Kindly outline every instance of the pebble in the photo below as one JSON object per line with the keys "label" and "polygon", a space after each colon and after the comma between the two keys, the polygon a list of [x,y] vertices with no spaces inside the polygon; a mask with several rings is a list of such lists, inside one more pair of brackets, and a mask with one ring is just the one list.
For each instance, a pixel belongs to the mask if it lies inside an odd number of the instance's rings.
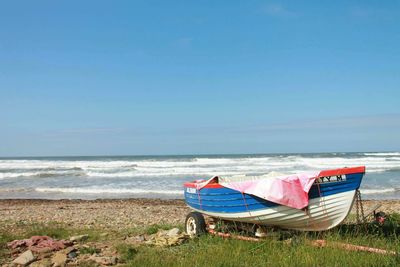
{"label": "pebble", "polygon": [[89,236],[86,234],[82,235],[79,235],[70,237],[69,240],[73,242],[77,242],[86,240],[86,238],[87,240]]}
{"label": "pebble", "polygon": [[26,266],[35,260],[35,256],[33,255],[32,251],[28,250],[18,256],[13,262],[15,264],[19,265]]}
{"label": "pebble", "polygon": [[[81,227],[88,226],[91,222],[95,228],[104,223],[104,228],[113,229],[120,229],[129,228],[135,226],[157,224],[162,222],[170,224],[177,222],[184,222],[186,214],[190,211],[182,200],[176,200],[136,199],[134,200],[121,200],[80,201],[58,200],[56,201],[32,200],[23,201],[19,200],[14,200],[0,201],[0,222],[10,221],[13,222],[41,222],[45,224],[56,221],[74,227]],[[61,205],[65,209],[58,209]]]}

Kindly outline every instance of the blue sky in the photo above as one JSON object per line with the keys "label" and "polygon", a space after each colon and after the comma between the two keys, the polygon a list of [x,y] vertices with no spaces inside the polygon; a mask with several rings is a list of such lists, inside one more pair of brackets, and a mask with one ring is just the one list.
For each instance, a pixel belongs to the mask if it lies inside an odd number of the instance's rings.
{"label": "blue sky", "polygon": [[400,151],[400,1],[100,1],[0,1],[0,156],[83,155],[248,153],[358,151]]}

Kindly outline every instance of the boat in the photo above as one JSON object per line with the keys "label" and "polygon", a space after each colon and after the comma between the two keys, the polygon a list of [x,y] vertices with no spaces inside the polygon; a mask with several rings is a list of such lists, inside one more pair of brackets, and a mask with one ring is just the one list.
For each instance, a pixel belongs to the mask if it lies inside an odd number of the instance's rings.
{"label": "boat", "polygon": [[[186,231],[190,234],[198,234],[205,231],[206,224],[204,220],[204,215],[214,219],[231,222],[245,223],[262,226],[267,226],[304,231],[321,231],[330,229],[341,223],[347,216],[351,209],[365,172],[365,166],[319,171],[313,178],[306,194],[308,204],[302,208],[295,208],[291,205],[283,205],[250,193],[242,192],[233,188],[227,187],[217,175],[208,181],[200,180],[184,183],[184,192],[185,202],[193,211],[186,217]],[[274,192],[274,187],[269,189]]]}

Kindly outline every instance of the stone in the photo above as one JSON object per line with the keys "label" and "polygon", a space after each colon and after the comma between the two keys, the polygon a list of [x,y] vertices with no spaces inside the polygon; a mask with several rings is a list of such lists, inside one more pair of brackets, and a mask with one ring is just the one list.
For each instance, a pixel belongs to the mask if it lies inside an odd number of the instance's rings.
{"label": "stone", "polygon": [[63,240],[55,240],[48,236],[33,236],[29,239],[15,240],[8,243],[7,242],[7,246],[12,249],[22,249],[27,248],[33,252],[36,253],[44,253],[56,250],[64,249],[64,248],[69,246],[73,244],[69,241]]}
{"label": "stone", "polygon": [[76,252],[77,250],[77,248],[73,247],[69,247],[65,249],[64,248],[63,253],[67,255],[68,254],[72,252]]}
{"label": "stone", "polygon": [[171,229],[165,234],[170,237],[176,236],[180,234],[180,230],[177,228],[172,228],[174,229]]}
{"label": "stone", "polygon": [[55,253],[52,258],[51,261],[53,267],[64,267],[66,265],[67,261],[67,255],[62,251]]}
{"label": "stone", "polygon": [[136,241],[141,242],[145,241],[146,239],[145,235],[138,235],[140,236],[136,236],[135,239]]}
{"label": "stone", "polygon": [[79,254],[75,251],[73,251],[69,253],[68,252],[67,257],[70,259],[72,259],[77,257],[78,255]]}
{"label": "stone", "polygon": [[86,240],[86,238],[87,240],[89,236],[86,234],[82,235],[79,235],[70,237],[70,239],[69,240],[73,242],[77,242]]}
{"label": "stone", "polygon": [[12,263],[19,265],[26,266],[31,263],[35,260],[35,256],[33,255],[32,251],[28,250],[18,256]]}

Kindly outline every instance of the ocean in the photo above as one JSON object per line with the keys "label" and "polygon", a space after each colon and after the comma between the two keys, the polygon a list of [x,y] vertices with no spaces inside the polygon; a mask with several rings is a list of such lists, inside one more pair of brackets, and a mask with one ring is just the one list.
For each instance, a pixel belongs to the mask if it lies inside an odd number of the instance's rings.
{"label": "ocean", "polygon": [[110,198],[159,198],[170,199],[183,198],[183,182],[199,179],[207,179],[215,175],[223,176],[244,175],[262,175],[274,172],[289,174],[327,169],[366,165],[366,173],[361,186],[362,198],[367,199],[400,199],[400,152],[370,152],[366,153],[330,153],[296,154],[218,155],[168,156],[140,156],[56,157],[24,158],[0,158],[0,199],[26,198],[57,199],[87,199]]}

